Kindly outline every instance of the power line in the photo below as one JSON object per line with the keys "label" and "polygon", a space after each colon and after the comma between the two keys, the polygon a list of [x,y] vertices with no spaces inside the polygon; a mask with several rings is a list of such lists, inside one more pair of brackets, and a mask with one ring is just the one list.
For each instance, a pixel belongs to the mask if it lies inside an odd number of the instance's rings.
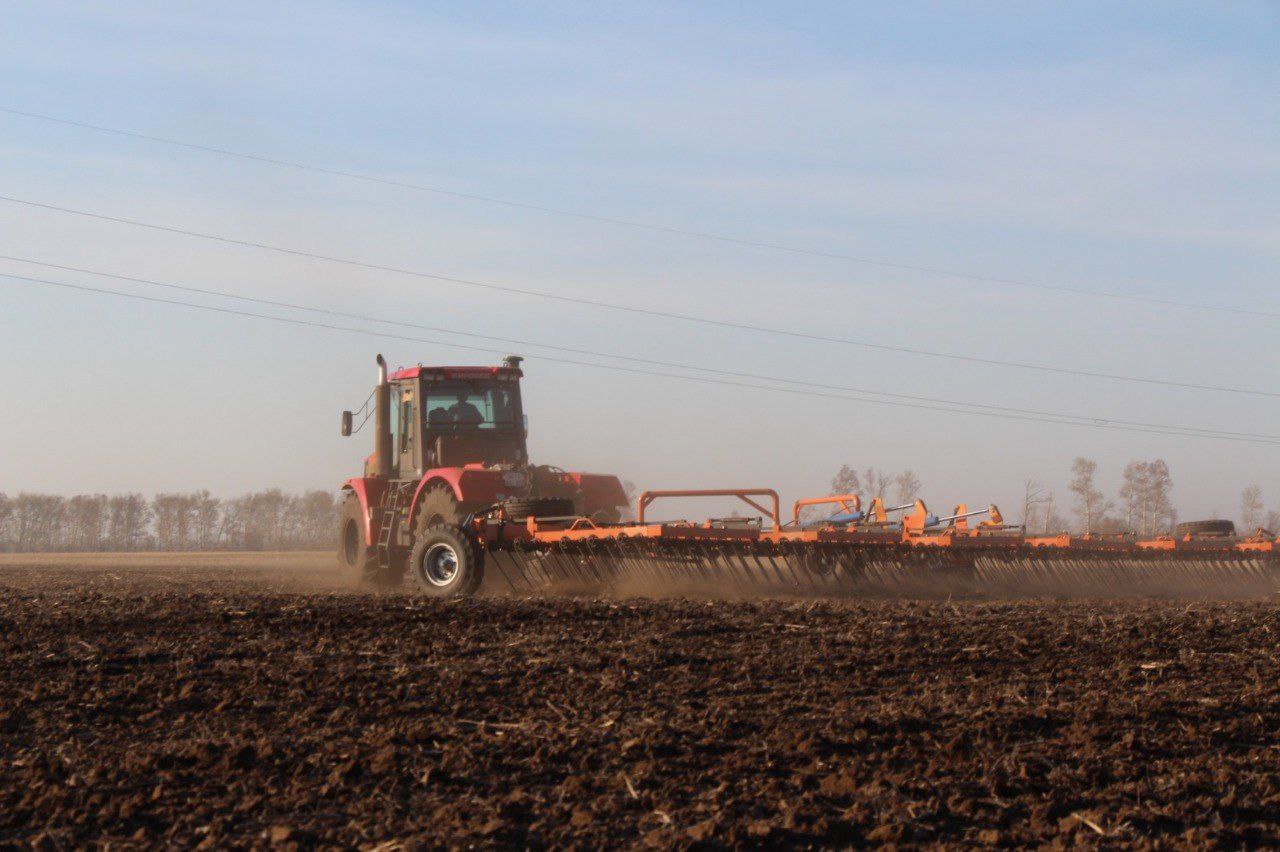
{"label": "power line", "polygon": [[141,228],[338,264],[374,271],[384,272],[499,292],[639,315],[792,338],[993,366],[1091,378],[1199,390],[1267,397],[1280,397],[1280,393],[1252,389],[1140,377],[962,355],[811,333],[638,307],[536,290],[521,288],[345,258],[266,243],[211,234],[8,196],[0,194],[0,201]]}
{"label": "power line", "polygon": [[262,305],[458,336],[488,340],[520,346],[528,346],[573,354],[627,361],[652,366],[707,373],[738,379],[745,379],[890,398],[1067,420],[1173,430],[1199,433],[1280,440],[1280,436],[1108,418],[1101,418],[1055,412],[884,391],[703,366],[551,344],[530,340],[496,336],[313,306],[254,297],[223,290],[215,290],[67,265],[50,263],[27,258],[0,254],[1,259],[63,271],[81,273],[195,294],[233,299]]}
{"label": "power line", "polygon": [[347,170],[319,166],[78,121],[27,111],[0,107],[0,112],[12,115],[255,162],[453,198],[661,233],[748,247],[855,263],[889,269],[1016,287],[1188,309],[1275,318],[1280,318],[1280,312],[1241,308],[1217,304],[1199,303],[1126,293],[1029,281],[928,266],[896,262],[862,256],[804,248],[787,244],[645,222],[453,190]]}
{"label": "power line", "polygon": [[[1174,430],[1181,427],[1151,428],[1122,425],[1110,422],[1058,419],[871,398],[687,375],[550,356],[541,356],[542,361],[715,385],[719,385],[889,406],[1013,420],[1116,430],[1130,432],[1259,444],[1280,445],[1275,436],[1259,437],[1239,437],[1206,431]],[[0,277],[21,282],[207,311],[292,325],[359,334],[373,337],[423,343],[491,354],[506,354],[503,350],[326,323],[182,301],[5,273],[0,273]]]}

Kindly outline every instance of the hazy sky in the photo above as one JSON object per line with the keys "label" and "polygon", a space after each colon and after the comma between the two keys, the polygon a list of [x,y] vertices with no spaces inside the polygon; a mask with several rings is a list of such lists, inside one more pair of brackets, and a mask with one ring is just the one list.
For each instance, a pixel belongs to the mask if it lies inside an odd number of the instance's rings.
{"label": "hazy sky", "polygon": [[[0,194],[447,276],[891,346],[1280,393],[1280,8],[1273,3],[1158,3],[636,4],[0,3],[0,106],[474,194],[920,267],[1268,312],[1224,313],[1031,289],[644,230],[290,170],[0,113]],[[1109,493],[1127,460],[1165,457],[1183,516],[1236,512],[1242,485],[1259,482],[1269,507],[1280,506],[1280,446],[1026,422],[607,371],[540,360],[551,351],[340,319],[326,321],[430,339],[421,343],[297,326],[0,280],[0,490],[87,491],[335,487],[358,468],[369,441],[338,437],[338,412],[369,394],[376,351],[394,364],[494,362],[499,356],[451,348],[450,341],[525,354],[532,452],[536,461],[619,473],[643,487],[775,485],[789,498],[823,492],[839,464],[915,469],[935,510],[957,501],[1018,503],[1024,478],[1043,478],[1066,501],[1067,468],[1077,454],[1097,458]],[[1280,435],[1280,399],[1065,376],[645,317],[226,245],[0,202],[0,254],[471,332],[818,383],[1092,417]],[[4,260],[0,271],[257,312],[265,309]]]}

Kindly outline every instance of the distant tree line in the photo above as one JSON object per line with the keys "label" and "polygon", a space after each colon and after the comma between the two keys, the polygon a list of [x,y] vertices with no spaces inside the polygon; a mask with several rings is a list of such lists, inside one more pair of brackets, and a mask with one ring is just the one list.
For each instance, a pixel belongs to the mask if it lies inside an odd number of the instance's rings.
{"label": "distant tree line", "polygon": [[207,491],[157,494],[150,499],[139,493],[110,495],[88,494],[69,497],[25,492],[10,497],[0,492],[0,551],[87,551],[275,550],[329,548],[335,541],[339,504],[333,492],[319,490],[293,495],[275,488],[230,499],[217,499]]}
{"label": "distant tree line", "polygon": [[1264,506],[1262,488],[1256,484],[1251,484],[1244,489],[1241,496],[1241,529],[1246,532],[1251,532],[1261,527],[1270,532],[1280,534],[1280,508],[1267,511]]}
{"label": "distant tree line", "polygon": [[[1121,532],[1151,535],[1172,531],[1179,518],[1172,500],[1173,481],[1168,464],[1162,459],[1129,462],[1123,470],[1121,485],[1113,500],[1097,487],[1098,464],[1094,460],[1081,457],[1074,460],[1068,485],[1074,524],[1062,514],[1066,510],[1052,490],[1036,479],[1025,479],[1020,521],[1030,531],[1039,533],[1076,532],[1110,533]],[[910,469],[894,475],[874,467],[859,470],[844,464],[831,481],[831,494],[859,494],[866,502],[875,497],[890,498],[900,506],[914,501],[922,491],[921,479]],[[1260,528],[1280,534],[1280,509],[1266,511],[1261,487],[1255,484],[1247,487],[1242,494],[1238,529],[1246,535]],[[821,513],[815,512],[808,517],[813,518]]]}
{"label": "distant tree line", "polygon": [[922,484],[918,476],[910,469],[894,475],[873,466],[868,467],[860,471],[844,464],[833,478],[831,484],[831,494],[857,494],[868,502],[873,498],[891,499],[899,505],[910,503],[917,499],[922,488]]}

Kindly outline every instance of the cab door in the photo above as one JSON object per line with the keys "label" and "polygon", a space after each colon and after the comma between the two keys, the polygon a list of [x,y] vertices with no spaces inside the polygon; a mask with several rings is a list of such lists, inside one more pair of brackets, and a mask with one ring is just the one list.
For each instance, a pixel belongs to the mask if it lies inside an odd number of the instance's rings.
{"label": "cab door", "polygon": [[420,436],[418,419],[415,415],[417,398],[416,383],[406,382],[399,389],[397,411],[393,419],[396,424],[396,456],[398,460],[399,479],[416,478],[421,472],[419,468],[419,448]]}

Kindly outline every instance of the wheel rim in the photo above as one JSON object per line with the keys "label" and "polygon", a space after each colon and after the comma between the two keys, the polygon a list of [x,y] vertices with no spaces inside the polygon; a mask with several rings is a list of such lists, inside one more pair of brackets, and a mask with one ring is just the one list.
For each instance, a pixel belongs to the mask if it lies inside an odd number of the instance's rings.
{"label": "wheel rim", "polygon": [[354,521],[349,521],[344,530],[343,541],[343,551],[345,560],[348,566],[353,566],[357,563],[359,552],[359,536],[357,526]]}
{"label": "wheel rim", "polygon": [[423,556],[420,567],[421,574],[426,581],[435,586],[440,587],[448,586],[456,579],[459,569],[458,555],[452,546],[441,542],[430,547]]}

